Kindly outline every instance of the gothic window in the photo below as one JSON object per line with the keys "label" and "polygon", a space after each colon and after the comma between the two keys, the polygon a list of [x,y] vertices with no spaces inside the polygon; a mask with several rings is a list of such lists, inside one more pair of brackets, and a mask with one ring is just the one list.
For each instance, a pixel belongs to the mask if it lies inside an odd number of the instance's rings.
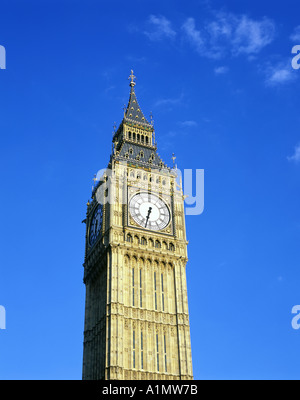
{"label": "gothic window", "polygon": [[132,238],[131,234],[127,234],[126,241],[130,243],[132,243]]}
{"label": "gothic window", "polygon": [[156,272],[154,272],[154,300],[155,310],[157,310],[157,291],[156,276]]}
{"label": "gothic window", "polygon": [[165,178],[162,182],[163,185],[166,185],[166,181]]}
{"label": "gothic window", "polygon": [[164,335],[164,354],[165,368],[165,372],[167,372],[167,359],[166,344],[166,335]]}
{"label": "gothic window", "polygon": [[146,144],[150,143],[149,142],[149,139],[147,135],[146,137]]}
{"label": "gothic window", "polygon": [[135,339],[135,329],[133,332],[133,355],[132,353],[133,359],[133,368],[137,367],[134,365],[136,364],[135,361],[135,352],[136,348]]}
{"label": "gothic window", "polygon": [[133,133],[133,138],[134,142],[136,138],[136,135],[134,131]]}
{"label": "gothic window", "polygon": [[163,245],[163,250],[167,250],[167,246],[168,247],[166,242],[164,240]]}
{"label": "gothic window", "polygon": [[161,283],[162,299],[162,311],[164,311],[164,289],[163,274],[161,274]]}
{"label": "gothic window", "polygon": [[130,130],[128,133],[128,138],[131,140],[132,135]]}
{"label": "gothic window", "polygon": [[134,244],[139,244],[139,238],[140,237],[136,236],[134,238]]}
{"label": "gothic window", "polygon": [[129,154],[127,152],[125,155],[125,158],[129,158]]}
{"label": "gothic window", "polygon": [[147,245],[147,241],[143,236],[141,239],[141,244],[143,245]]}
{"label": "gothic window", "polygon": [[146,181],[147,179],[147,175],[146,174],[143,176],[143,180]]}
{"label": "gothic window", "polygon": [[142,151],[140,151],[140,157],[143,158],[144,158],[144,152]]}
{"label": "gothic window", "polygon": [[154,243],[152,239],[149,239],[149,246],[152,247],[154,246]]}
{"label": "gothic window", "polygon": [[156,334],[156,354],[157,368],[158,373],[159,371],[159,347],[158,334]]}
{"label": "gothic window", "polygon": [[132,268],[132,306],[135,306],[135,285],[134,272],[134,268]]}
{"label": "gothic window", "polygon": [[141,268],[139,272],[140,274],[139,278],[140,280],[140,286],[139,284],[140,288],[139,286],[140,291],[139,296],[140,294],[140,307],[142,307],[142,270]]}
{"label": "gothic window", "polygon": [[141,135],[141,143],[144,143],[144,135]]}
{"label": "gothic window", "polygon": [[175,247],[173,243],[170,243],[169,248],[170,251],[175,251]]}
{"label": "gothic window", "polygon": [[137,142],[140,142],[140,134],[137,134]]}
{"label": "gothic window", "polygon": [[131,147],[129,150],[129,154],[132,155],[133,153],[133,149]]}
{"label": "gothic window", "polygon": [[143,354],[144,347],[143,340],[143,332],[141,332],[141,369],[144,369],[144,365]]}
{"label": "gothic window", "polygon": [[161,244],[160,241],[156,240],[155,245],[155,247],[160,249],[161,248]]}

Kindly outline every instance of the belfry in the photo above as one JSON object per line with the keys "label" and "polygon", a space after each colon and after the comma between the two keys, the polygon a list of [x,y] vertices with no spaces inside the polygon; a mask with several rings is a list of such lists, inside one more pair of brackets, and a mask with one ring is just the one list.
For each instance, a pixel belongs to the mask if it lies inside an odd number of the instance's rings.
{"label": "belfry", "polygon": [[108,380],[137,379],[153,380],[158,379],[193,379],[186,276],[187,248],[184,207],[184,198],[181,184],[177,182],[176,166],[168,167],[158,155],[152,118],[148,121],[142,112],[135,93],[135,77],[131,70],[129,101],[122,120],[113,137],[113,146],[108,165],[104,173],[96,180],[91,199],[87,205],[86,222],[86,240],[84,266],[84,281],[86,288],[83,364],[83,379],[104,379]]}

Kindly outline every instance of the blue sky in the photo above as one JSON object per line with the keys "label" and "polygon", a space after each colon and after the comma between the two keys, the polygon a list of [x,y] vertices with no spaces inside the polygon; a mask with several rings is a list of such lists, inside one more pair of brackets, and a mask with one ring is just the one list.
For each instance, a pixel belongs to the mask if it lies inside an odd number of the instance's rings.
{"label": "blue sky", "polygon": [[172,153],[176,153],[178,168],[205,169],[205,210],[200,216],[186,216],[189,261],[187,272],[194,378],[199,379],[300,379],[300,331],[291,329],[292,307],[300,303],[299,245],[300,241],[300,113],[300,71],[291,67],[292,47],[300,43],[300,5],[296,2],[194,0],[148,1],[35,1],[2,0],[0,16],[0,44],[6,48],[6,70],[0,70],[1,194],[1,216],[0,247],[1,252],[0,303],[6,310],[7,330],[0,330],[0,379],[81,379],[84,308],[83,262],[85,227],[81,222],[85,216],[87,201],[90,197],[94,174],[108,163],[114,122],[121,123],[123,106],[129,98],[128,77],[132,68],[137,78],[136,93],[145,116],[153,112],[159,154],[170,166]]}

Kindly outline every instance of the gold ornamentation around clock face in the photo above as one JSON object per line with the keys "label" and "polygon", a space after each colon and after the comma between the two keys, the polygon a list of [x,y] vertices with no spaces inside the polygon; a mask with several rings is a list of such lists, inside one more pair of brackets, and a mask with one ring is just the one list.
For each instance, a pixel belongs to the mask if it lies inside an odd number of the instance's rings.
{"label": "gold ornamentation around clock face", "polygon": [[155,231],[159,231],[165,228],[169,224],[170,220],[170,212],[168,207],[164,201],[157,196],[149,192],[142,192],[137,194],[132,197],[129,203],[129,210],[130,214],[136,223],[143,228]]}

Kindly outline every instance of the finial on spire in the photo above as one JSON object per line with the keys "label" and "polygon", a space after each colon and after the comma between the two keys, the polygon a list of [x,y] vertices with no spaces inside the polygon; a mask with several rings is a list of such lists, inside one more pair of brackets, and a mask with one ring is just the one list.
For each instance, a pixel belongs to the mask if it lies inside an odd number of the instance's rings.
{"label": "finial on spire", "polygon": [[132,87],[134,87],[136,83],[135,82],[136,77],[134,76],[133,71],[134,70],[131,70],[131,74],[128,79],[130,79],[130,84],[128,84]]}
{"label": "finial on spire", "polygon": [[172,153],[173,168],[176,169],[177,167],[175,163],[176,157],[174,153]]}
{"label": "finial on spire", "polygon": [[154,125],[153,114],[151,110],[150,117],[150,122],[152,126]]}

